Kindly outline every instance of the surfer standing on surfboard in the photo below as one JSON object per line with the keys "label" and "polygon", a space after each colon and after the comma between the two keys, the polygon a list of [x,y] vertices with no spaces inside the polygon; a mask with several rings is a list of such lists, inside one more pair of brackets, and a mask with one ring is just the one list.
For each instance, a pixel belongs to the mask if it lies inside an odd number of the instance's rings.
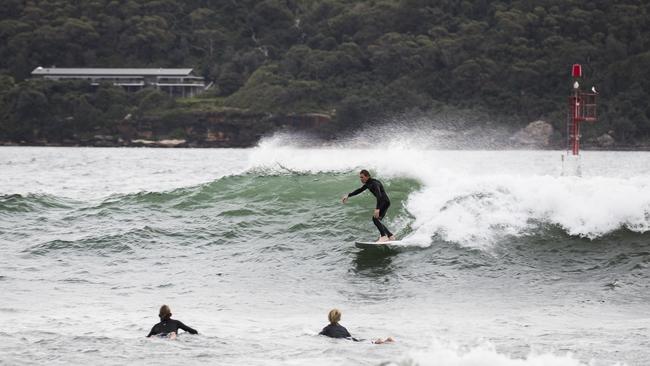
{"label": "surfer standing on surfboard", "polygon": [[372,178],[368,170],[362,169],[358,175],[363,186],[352,192],[343,196],[342,201],[344,203],[348,202],[348,198],[360,194],[368,188],[376,198],[376,204],[372,220],[380,233],[380,237],[377,241],[378,243],[390,241],[394,241],[395,237],[386,227],[381,221],[384,217],[390,205],[390,200],[386,193],[382,184],[379,180]]}

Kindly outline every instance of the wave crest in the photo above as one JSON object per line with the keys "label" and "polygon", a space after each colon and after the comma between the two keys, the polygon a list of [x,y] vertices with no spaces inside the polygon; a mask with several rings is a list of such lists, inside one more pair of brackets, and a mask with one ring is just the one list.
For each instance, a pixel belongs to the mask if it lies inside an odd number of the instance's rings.
{"label": "wave crest", "polygon": [[285,137],[266,139],[251,155],[250,168],[265,171],[317,174],[344,173],[354,175],[359,168],[366,168],[384,181],[399,178],[415,179],[422,187],[409,195],[405,209],[414,217],[407,241],[420,245],[430,245],[434,238],[474,247],[490,247],[504,237],[534,235],[543,225],[561,226],[569,236],[594,239],[622,229],[642,234],[650,231],[650,180],[644,171],[634,174],[638,166],[625,167],[615,155],[610,158],[621,164],[618,171],[612,168],[613,164],[600,157],[598,163],[582,177],[561,176],[560,153],[551,151],[435,151],[409,145],[408,140],[401,145],[394,140],[383,148],[322,147],[317,149],[307,149],[296,147]]}

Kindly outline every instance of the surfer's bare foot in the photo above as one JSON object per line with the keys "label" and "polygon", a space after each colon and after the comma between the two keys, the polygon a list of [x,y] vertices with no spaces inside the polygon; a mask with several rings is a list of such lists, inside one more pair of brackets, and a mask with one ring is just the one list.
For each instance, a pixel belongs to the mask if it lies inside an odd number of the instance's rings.
{"label": "surfer's bare foot", "polygon": [[390,241],[395,241],[396,239],[394,235],[391,235],[389,238]]}
{"label": "surfer's bare foot", "polygon": [[382,236],[378,239],[377,243],[378,241],[378,243],[385,242],[389,241],[389,238],[386,236]]}
{"label": "surfer's bare foot", "polygon": [[384,340],[380,338],[376,340],[373,340],[372,343],[376,344],[391,343],[395,341],[390,337],[389,337]]}

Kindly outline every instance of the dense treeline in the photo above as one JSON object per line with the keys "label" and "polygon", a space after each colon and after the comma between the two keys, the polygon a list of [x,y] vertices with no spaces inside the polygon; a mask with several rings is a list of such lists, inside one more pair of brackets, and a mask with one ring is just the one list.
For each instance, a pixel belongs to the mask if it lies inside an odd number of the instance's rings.
{"label": "dense treeline", "polygon": [[601,91],[600,122],[585,133],[601,133],[611,130],[619,142],[633,142],[650,138],[650,3],[639,0],[607,1],[549,0],[491,1],[357,0],[264,0],[153,0],[5,0],[0,10],[0,92],[2,102],[0,132],[6,138],[24,138],[33,125],[42,131],[66,128],[77,132],[95,125],[106,127],[127,113],[145,113],[147,109],[179,108],[177,104],[150,90],[132,96],[108,86],[93,90],[78,84],[55,85],[27,80],[35,66],[82,67],[194,67],[197,73],[215,82],[216,88],[209,96],[216,105],[273,113],[300,112],[334,112],[340,126],[349,126],[406,111],[425,110],[442,103],[510,116],[519,124],[546,117],[559,128],[564,122],[567,95],[570,90],[569,70],[571,63],[583,63],[589,86],[593,84]]}

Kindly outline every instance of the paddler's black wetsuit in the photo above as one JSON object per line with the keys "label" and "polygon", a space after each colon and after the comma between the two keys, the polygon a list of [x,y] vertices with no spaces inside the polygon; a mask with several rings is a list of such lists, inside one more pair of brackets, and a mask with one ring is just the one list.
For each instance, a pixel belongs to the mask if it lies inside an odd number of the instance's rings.
{"label": "paddler's black wetsuit", "polygon": [[372,217],[373,222],[379,231],[381,236],[387,236],[389,237],[393,235],[383,224],[381,221],[384,217],[390,205],[390,201],[381,182],[373,178],[369,178],[367,182],[362,187],[348,194],[348,197],[352,197],[361,193],[367,189],[376,197],[376,209],[380,209],[379,218]]}
{"label": "paddler's black wetsuit", "polygon": [[325,327],[318,335],[323,335],[332,338],[344,338],[349,339],[355,341],[360,341],[360,340],[352,337],[345,327],[341,326],[341,325],[337,323],[335,324],[330,324]]}
{"label": "paddler's black wetsuit", "polygon": [[187,326],[180,321],[172,319],[166,319],[155,325],[153,327],[147,337],[152,337],[150,336],[157,335],[164,336],[172,332],[178,333],[178,329],[182,329],[186,332],[193,334],[199,334],[196,330]]}

